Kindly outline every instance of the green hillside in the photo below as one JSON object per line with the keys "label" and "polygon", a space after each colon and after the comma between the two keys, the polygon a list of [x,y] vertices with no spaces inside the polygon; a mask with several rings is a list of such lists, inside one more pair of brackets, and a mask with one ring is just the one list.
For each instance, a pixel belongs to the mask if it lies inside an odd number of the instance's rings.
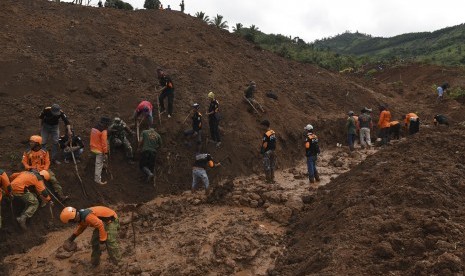
{"label": "green hillside", "polygon": [[332,51],[346,55],[354,55],[359,57],[366,56],[382,60],[399,58],[404,59],[412,59],[417,61],[442,65],[465,65],[465,24],[455,26],[446,28],[432,32],[408,33],[388,38],[378,37],[373,37],[364,34],[347,32],[333,37],[315,41],[312,46],[317,49],[323,49]]}

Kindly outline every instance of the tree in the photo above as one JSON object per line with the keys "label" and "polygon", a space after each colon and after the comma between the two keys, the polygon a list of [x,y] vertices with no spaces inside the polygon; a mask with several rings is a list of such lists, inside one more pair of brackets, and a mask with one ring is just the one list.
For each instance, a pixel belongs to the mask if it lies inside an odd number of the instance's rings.
{"label": "tree", "polygon": [[259,30],[259,28],[252,24],[249,28],[252,32],[258,32]]}
{"label": "tree", "polygon": [[204,12],[200,11],[201,12],[197,12],[195,15],[195,17],[196,17],[204,21],[204,22],[209,24],[211,21],[209,17],[210,16],[207,16]]}
{"label": "tree", "polygon": [[242,29],[243,28],[243,24],[239,23],[235,23],[237,24],[231,28],[233,28],[233,32],[235,33],[239,33]]}
{"label": "tree", "polygon": [[129,10],[133,10],[133,9],[132,5],[126,2],[119,0],[106,0],[104,6],[106,7],[120,9]]}
{"label": "tree", "polygon": [[215,26],[220,29],[226,29],[226,30],[230,27],[226,24],[228,23],[227,21],[223,21],[223,16],[218,14],[217,15],[215,18],[214,17],[210,24]]}
{"label": "tree", "polygon": [[144,7],[146,9],[159,9],[159,8],[161,4],[162,3],[158,0],[145,0]]}

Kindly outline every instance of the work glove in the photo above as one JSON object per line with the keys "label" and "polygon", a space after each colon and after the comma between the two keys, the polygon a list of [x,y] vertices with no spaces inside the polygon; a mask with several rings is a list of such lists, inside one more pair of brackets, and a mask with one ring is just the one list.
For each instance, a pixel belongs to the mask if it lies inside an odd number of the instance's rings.
{"label": "work glove", "polygon": [[100,241],[99,246],[100,251],[105,251],[106,249],[106,243],[105,242],[101,242]]}
{"label": "work glove", "polygon": [[51,207],[54,207],[54,202],[50,200],[49,203]]}

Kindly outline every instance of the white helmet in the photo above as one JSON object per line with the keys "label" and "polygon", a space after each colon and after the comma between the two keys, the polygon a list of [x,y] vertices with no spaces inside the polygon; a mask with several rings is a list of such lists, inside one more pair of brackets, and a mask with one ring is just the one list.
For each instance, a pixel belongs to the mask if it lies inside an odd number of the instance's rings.
{"label": "white helmet", "polygon": [[310,131],[313,130],[313,126],[310,124],[309,124],[305,126],[304,130]]}

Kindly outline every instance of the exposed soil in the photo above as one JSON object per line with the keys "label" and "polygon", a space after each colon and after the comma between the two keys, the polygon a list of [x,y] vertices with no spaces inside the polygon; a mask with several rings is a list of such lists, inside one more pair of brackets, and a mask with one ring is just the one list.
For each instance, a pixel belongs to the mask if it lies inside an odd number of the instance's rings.
{"label": "exposed soil", "polygon": [[[155,69],[162,66],[172,77],[176,87],[174,118],[162,117],[162,124],[155,120],[166,146],[158,156],[157,189],[145,183],[136,164],[128,165],[121,152],[112,153],[111,163],[114,179],[106,186],[95,186],[92,180],[93,160],[87,149],[79,168],[90,197],[84,198],[71,164],[52,167],[67,193],[73,195],[68,204],[81,208],[99,204],[115,206],[127,222],[122,228],[122,247],[125,253],[124,273],[135,274],[145,272],[154,275],[194,274],[280,275],[335,274],[443,274],[463,273],[462,223],[463,133],[461,125],[465,118],[462,103],[448,99],[442,104],[435,103],[437,85],[447,80],[452,86],[465,86],[463,69],[412,64],[383,69],[370,80],[356,76],[347,76],[287,60],[265,51],[232,34],[218,30],[190,16],[173,11],[140,11],[132,12],[84,7],[38,0],[0,1],[0,43],[0,94],[4,109],[0,109],[0,167],[9,173],[21,170],[20,160],[29,136],[39,133],[37,116],[42,108],[56,102],[60,104],[78,133],[87,141],[90,129],[102,115],[121,115],[126,122],[140,100],[155,100]],[[50,223],[48,210],[40,209],[28,224],[29,231],[18,231],[7,202],[2,202],[3,227],[0,231],[0,258],[17,253],[0,266],[0,274],[24,275],[32,271],[37,274],[105,274],[107,267],[91,272],[86,264],[89,255],[88,236],[81,239],[78,252],[64,262],[55,259],[56,250],[71,231],[56,220]],[[376,108],[379,103],[388,103],[395,119],[408,112],[418,112],[423,123],[420,135],[372,155],[358,167],[357,162],[365,158],[366,152],[349,156],[340,149],[332,149],[336,143],[345,143],[344,123],[347,110],[359,111],[364,106]],[[218,150],[211,144],[204,146],[216,160],[227,160],[227,166],[210,172],[210,180],[216,188],[211,198],[184,193],[190,186],[191,161],[194,150],[184,147],[182,131],[190,126],[182,123],[192,102],[200,102],[204,111],[207,104],[206,95],[210,90],[216,93],[221,104],[223,144]],[[311,196],[306,189],[304,170],[300,163],[302,156],[302,129],[308,122],[314,125],[325,155],[320,165],[324,175],[322,184],[331,183]],[[262,133],[258,123],[265,118],[269,119],[279,138],[278,148],[279,166],[283,171],[276,186],[272,190],[253,174],[261,170],[258,148]],[[242,100],[242,93],[249,79],[258,83],[257,98],[265,108],[266,114],[254,115]],[[448,115],[453,123],[451,128],[430,129],[433,115],[438,113]],[[132,224],[136,227],[137,247],[133,250],[129,206],[139,204]],[[303,214],[295,208],[299,198],[305,205]],[[276,92],[278,100],[265,97],[267,91]],[[14,202],[15,217],[23,208]],[[55,217],[62,208],[55,206]],[[29,248],[44,243],[28,252]]]}

